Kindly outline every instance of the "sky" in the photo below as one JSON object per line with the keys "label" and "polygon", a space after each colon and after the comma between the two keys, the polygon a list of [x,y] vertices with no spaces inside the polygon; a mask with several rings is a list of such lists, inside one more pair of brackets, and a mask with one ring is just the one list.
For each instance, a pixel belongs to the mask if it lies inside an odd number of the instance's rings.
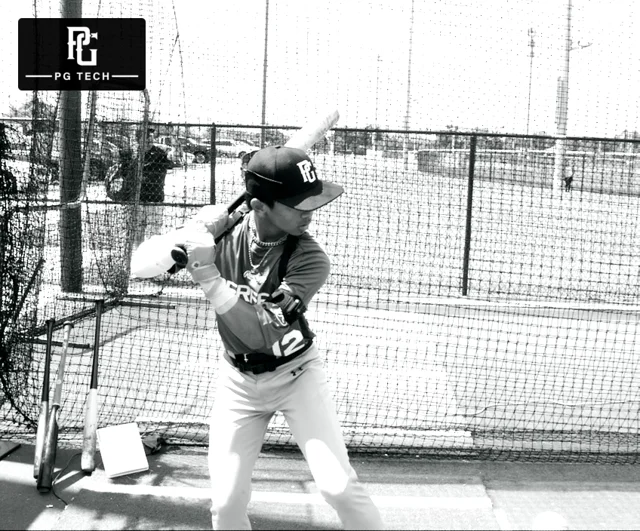
{"label": "sky", "polygon": [[[261,124],[264,98],[266,123],[273,125],[299,125],[323,109],[339,108],[341,127],[365,127],[371,125],[392,129],[443,130],[448,126],[508,133],[555,133],[557,79],[564,71],[568,0],[319,0],[303,3],[299,0],[210,0],[141,0],[137,1],[83,0],[83,17],[144,17],[147,23],[147,74],[152,118],[157,121],[230,124]],[[572,0],[568,135],[609,137],[640,129],[640,100],[636,94],[640,83],[640,37],[636,27],[640,18],[640,8],[635,0]],[[0,29],[3,41],[15,54],[3,54],[0,87],[0,114],[31,96],[17,89],[17,22],[20,17],[33,17],[33,0],[19,0],[4,4]],[[104,117],[141,111],[141,94],[99,93],[99,111]],[[60,0],[35,0],[39,17],[59,17]],[[263,90],[265,28],[267,32],[267,83]],[[533,30],[533,58],[529,33]]]}

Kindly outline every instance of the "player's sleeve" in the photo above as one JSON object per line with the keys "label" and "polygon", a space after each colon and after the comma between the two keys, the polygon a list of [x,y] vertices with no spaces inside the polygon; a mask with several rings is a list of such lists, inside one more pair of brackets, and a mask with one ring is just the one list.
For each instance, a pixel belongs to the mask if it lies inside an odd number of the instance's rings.
{"label": "player's sleeve", "polygon": [[294,252],[290,260],[290,264],[280,286],[280,288],[288,291],[302,300],[307,307],[310,302],[326,281],[330,272],[330,262],[325,252],[319,246],[313,250],[298,253]]}
{"label": "player's sleeve", "polygon": [[[295,322],[290,323],[284,307],[278,303],[267,301],[252,305],[239,298],[227,311],[218,312],[218,318],[248,349],[256,351],[268,351],[293,328],[299,328],[299,324]],[[327,255],[321,250],[316,251],[296,253],[291,257],[287,273],[278,289],[286,290],[292,297],[299,298],[306,307],[327,279],[330,269],[330,265]]]}

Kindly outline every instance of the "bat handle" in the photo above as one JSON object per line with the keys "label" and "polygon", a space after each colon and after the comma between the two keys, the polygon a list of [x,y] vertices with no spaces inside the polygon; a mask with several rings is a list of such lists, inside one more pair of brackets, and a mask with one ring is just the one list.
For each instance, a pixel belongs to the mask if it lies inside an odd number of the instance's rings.
{"label": "bat handle", "polygon": [[64,335],[63,338],[63,349],[66,353],[69,344],[71,331],[74,327],[74,323],[70,321],[65,321],[63,324]]}
{"label": "bat handle", "polygon": [[171,254],[172,259],[175,263],[180,269],[186,267],[188,260],[188,255],[186,249],[182,246],[177,246],[172,249]]}
{"label": "bat handle", "polygon": [[[187,250],[182,246],[177,246],[172,249],[171,253],[171,257],[179,269],[185,268],[188,262],[188,257]],[[244,192],[235,198],[233,202],[228,205],[227,209],[229,214],[232,214],[244,201],[245,196]],[[215,239],[215,243],[218,243],[222,238],[226,232]]]}

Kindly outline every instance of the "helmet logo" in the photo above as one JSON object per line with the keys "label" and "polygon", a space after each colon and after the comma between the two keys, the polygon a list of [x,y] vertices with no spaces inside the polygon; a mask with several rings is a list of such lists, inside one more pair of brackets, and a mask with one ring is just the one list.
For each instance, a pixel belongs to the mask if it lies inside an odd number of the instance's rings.
{"label": "helmet logo", "polygon": [[296,164],[299,168],[304,182],[312,183],[316,181],[317,177],[314,169],[310,161],[304,160]]}

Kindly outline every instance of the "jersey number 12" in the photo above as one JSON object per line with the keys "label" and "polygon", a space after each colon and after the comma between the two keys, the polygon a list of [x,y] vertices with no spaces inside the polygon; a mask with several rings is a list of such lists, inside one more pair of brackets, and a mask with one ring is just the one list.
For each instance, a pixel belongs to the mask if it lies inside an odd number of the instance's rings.
{"label": "jersey number 12", "polygon": [[293,329],[282,337],[280,340],[275,342],[272,347],[273,352],[276,357],[288,356],[293,354],[305,344],[305,340],[300,330]]}

